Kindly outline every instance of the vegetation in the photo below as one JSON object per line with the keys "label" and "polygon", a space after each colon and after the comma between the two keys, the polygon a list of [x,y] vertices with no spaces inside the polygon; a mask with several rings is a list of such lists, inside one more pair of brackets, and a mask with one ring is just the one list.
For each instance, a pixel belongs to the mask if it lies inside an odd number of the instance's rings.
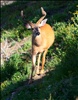
{"label": "vegetation", "polygon": [[[12,55],[10,59],[4,63],[5,64],[1,66],[1,96],[2,100],[75,100],[78,96],[78,11],[77,9],[78,5],[78,1],[74,1],[73,0],[69,1],[32,1],[14,2],[13,4],[5,6],[1,8],[1,42],[2,42],[7,38],[8,40],[13,39],[17,41],[19,41],[28,36],[31,35],[31,31],[26,29],[23,25],[22,20],[20,16],[20,11],[23,9],[26,15],[26,19],[24,20],[31,20],[35,22],[39,19],[41,14],[40,11],[40,7],[43,6],[47,13],[48,23],[53,26],[55,33],[55,41],[53,45],[49,50],[47,55],[46,58],[45,70],[49,70],[43,78],[39,80],[35,80],[33,84],[29,85],[25,85],[26,82],[29,77],[30,76],[32,63],[31,62],[31,55],[30,51],[31,45],[30,41],[25,44],[22,48],[22,49],[27,52],[25,53],[20,54],[19,52]],[[14,92],[20,87],[23,87],[18,92]]]}

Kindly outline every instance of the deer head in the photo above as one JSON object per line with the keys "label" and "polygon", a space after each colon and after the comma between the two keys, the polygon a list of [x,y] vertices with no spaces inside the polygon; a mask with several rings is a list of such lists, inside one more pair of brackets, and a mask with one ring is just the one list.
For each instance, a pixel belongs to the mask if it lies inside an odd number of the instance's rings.
{"label": "deer head", "polygon": [[[30,20],[26,25],[27,30],[28,29],[32,29],[34,34],[35,32],[37,36],[38,34],[39,36],[39,32],[40,33],[38,28],[39,28],[45,25],[47,21],[47,19],[43,19],[46,17],[46,13],[43,8],[44,7],[41,7],[41,11],[43,16],[35,23],[30,22]],[[24,18],[23,11],[21,11],[21,15],[23,19]]]}

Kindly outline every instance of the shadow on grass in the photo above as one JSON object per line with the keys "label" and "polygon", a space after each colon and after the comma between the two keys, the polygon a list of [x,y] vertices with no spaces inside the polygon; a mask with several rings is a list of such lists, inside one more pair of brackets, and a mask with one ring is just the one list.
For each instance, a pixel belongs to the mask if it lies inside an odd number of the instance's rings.
{"label": "shadow on grass", "polygon": [[[53,100],[51,99],[58,100],[75,100],[77,98],[78,94],[78,62],[77,64],[78,60],[78,52],[76,48],[77,47],[70,46],[67,50],[65,57],[63,57],[61,63],[59,63],[56,67],[55,65],[55,69],[48,72],[47,72],[45,76],[40,79],[36,80],[34,80],[32,84],[28,84],[28,79],[27,81],[23,81],[23,80],[13,84],[8,85],[2,92],[2,98],[8,97],[6,98],[9,98],[4,100],[17,100],[17,99],[22,100]],[[1,99],[3,100],[5,99]]]}
{"label": "shadow on grass", "polygon": [[31,59],[31,54],[29,53],[22,53],[20,56],[17,52],[17,54],[13,54],[9,60],[5,62],[3,66],[2,66],[0,70],[1,70],[1,81],[0,79],[1,83],[7,80],[8,78],[10,80],[12,77],[16,72],[20,72],[21,74],[24,73],[22,74],[27,74],[27,69],[26,64],[27,64],[32,61],[30,61]]}

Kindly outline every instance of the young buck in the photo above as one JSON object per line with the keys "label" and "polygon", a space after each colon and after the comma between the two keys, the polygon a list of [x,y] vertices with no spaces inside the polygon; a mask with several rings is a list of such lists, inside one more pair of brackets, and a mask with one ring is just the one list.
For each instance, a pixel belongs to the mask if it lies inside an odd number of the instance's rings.
{"label": "young buck", "polygon": [[[31,83],[32,79],[34,70],[36,74],[40,74],[44,73],[45,56],[46,56],[48,50],[53,43],[55,38],[54,36],[54,32],[52,28],[49,24],[46,24],[47,20],[48,19],[44,19],[46,15],[46,13],[42,7],[41,8],[42,14],[43,16],[38,20],[36,24],[31,22],[29,22],[26,24],[26,28],[28,29],[32,29],[32,69],[30,81]],[[41,54],[43,54],[42,59],[41,71],[40,68],[40,62]],[[36,67],[36,60],[38,54],[38,64]],[[23,17],[23,12],[21,12],[21,13]]]}

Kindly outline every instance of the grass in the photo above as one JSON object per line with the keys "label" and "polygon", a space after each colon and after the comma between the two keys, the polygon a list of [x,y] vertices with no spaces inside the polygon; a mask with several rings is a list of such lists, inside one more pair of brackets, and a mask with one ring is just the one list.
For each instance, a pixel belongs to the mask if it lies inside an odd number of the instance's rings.
{"label": "grass", "polygon": [[[2,36],[1,37],[1,41],[3,41],[7,38],[9,39],[11,38],[16,40],[17,41],[22,40],[23,38],[31,35],[31,31],[26,29],[25,28],[22,23],[22,20],[20,16],[20,12],[23,8],[26,15],[26,20],[31,20],[34,22],[36,22],[40,16],[41,15],[40,11],[40,7],[43,6],[47,12],[48,22],[49,24],[53,26],[55,33],[55,41],[53,45],[49,50],[46,57],[45,71],[46,69],[50,70],[42,79],[38,80],[35,81],[35,83],[29,86],[26,86],[25,84],[26,80],[30,77],[32,63],[31,62],[31,54],[29,50],[31,48],[31,44],[30,41],[26,42],[26,43],[22,49],[27,52],[23,54],[16,53],[12,55],[10,59],[1,66],[1,96],[2,100],[7,100],[7,99],[11,100],[10,96],[11,97],[13,96],[12,100],[59,100],[75,100],[78,96],[78,49],[78,23],[78,14],[77,7],[78,1],[74,1],[70,0],[72,1],[65,1],[67,2],[62,1],[58,2],[52,1],[36,1],[36,5],[34,2],[33,5],[30,1],[24,2],[17,2],[11,5],[1,8],[1,13],[2,11],[1,18],[1,24],[2,24],[1,28],[1,32]],[[17,88],[22,87],[20,91],[17,92],[14,96],[12,95]],[[6,13],[7,11],[11,14]],[[39,12],[39,16],[38,14]],[[6,15],[6,19],[5,17]]]}

